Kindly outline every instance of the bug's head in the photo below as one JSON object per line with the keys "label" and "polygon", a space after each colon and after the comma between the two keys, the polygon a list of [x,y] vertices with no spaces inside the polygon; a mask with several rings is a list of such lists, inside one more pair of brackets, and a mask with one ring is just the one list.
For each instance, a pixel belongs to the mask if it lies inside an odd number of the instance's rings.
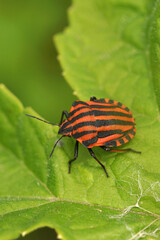
{"label": "bug's head", "polygon": [[44,120],[35,116],[27,114],[24,114],[29,117],[34,118],[41,121],[49,124],[58,126],[59,128],[58,134],[61,134],[62,135],[56,142],[54,146],[50,155],[50,159],[52,155],[54,151],[54,150],[58,143],[63,137],[67,136],[71,137],[73,129],[72,125],[71,124],[68,120],[64,120],[62,124],[61,125],[52,123]]}
{"label": "bug's head", "polygon": [[72,125],[68,120],[64,120],[64,121],[60,126],[58,133],[59,134],[71,137],[73,129]]}

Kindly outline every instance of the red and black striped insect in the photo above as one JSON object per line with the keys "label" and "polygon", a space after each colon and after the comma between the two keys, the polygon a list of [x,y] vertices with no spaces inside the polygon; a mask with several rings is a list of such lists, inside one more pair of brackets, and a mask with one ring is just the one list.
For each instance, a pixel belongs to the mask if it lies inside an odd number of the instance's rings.
{"label": "red and black striped insect", "polygon": [[[56,142],[51,152],[50,157],[51,157],[57,144],[64,136],[73,137],[76,141],[75,145],[74,158],[68,162],[69,166],[69,174],[71,171],[71,166],[72,162],[76,160],[78,156],[78,146],[79,142],[88,149],[90,154],[101,166],[105,172],[105,173],[108,178],[108,174],[106,170],[104,165],[98,160],[93,151],[92,147],[98,146],[106,151],[115,152],[124,152],[131,151],[137,153],[141,153],[130,148],[124,149],[113,149],[127,143],[134,137],[136,132],[135,123],[133,116],[130,110],[124,105],[117,101],[109,99],[98,99],[95,97],[91,97],[89,101],[82,101],[78,100],[73,103],[71,107],[70,112],[64,111],[62,113],[61,120],[59,124],[54,124],[41,119],[31,115],[26,114],[27,116],[35,118],[42,121],[50,124],[59,126],[59,130],[58,134],[62,135]],[[63,120],[65,115],[66,119]]]}

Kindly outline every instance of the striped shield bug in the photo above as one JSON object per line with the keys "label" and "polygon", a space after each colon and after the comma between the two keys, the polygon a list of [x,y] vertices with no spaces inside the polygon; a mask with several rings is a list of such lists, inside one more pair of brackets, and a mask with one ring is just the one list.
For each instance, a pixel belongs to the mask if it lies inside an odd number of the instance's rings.
{"label": "striped shield bug", "polygon": [[[130,151],[136,153],[141,153],[130,148],[124,149],[115,149],[115,148],[127,143],[134,137],[136,132],[135,123],[133,116],[130,110],[124,105],[117,101],[109,99],[98,99],[95,97],[91,97],[89,101],[82,101],[78,100],[73,103],[71,107],[70,112],[64,111],[62,113],[61,119],[59,124],[55,124],[48,122],[44,120],[28,114],[25,115],[42,121],[46,123],[59,126],[58,134],[62,135],[56,142],[51,152],[50,157],[51,157],[58,142],[65,136],[72,137],[76,140],[74,154],[74,158],[68,161],[69,173],[71,172],[71,166],[72,162],[76,160],[78,156],[78,147],[79,143],[80,143],[87,148],[91,156],[100,164],[104,171],[107,177],[109,176],[104,165],[98,160],[93,151],[92,148],[98,146],[106,151],[115,152],[125,152]],[[64,116],[67,118],[64,120]]]}

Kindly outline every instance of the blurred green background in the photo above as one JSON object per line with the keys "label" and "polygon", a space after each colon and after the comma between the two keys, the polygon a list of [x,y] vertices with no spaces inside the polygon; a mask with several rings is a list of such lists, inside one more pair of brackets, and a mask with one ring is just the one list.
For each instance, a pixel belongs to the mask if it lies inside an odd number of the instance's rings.
{"label": "blurred green background", "polygon": [[[20,99],[24,106],[30,106],[42,116],[48,120],[54,122],[59,122],[62,110],[69,110],[72,102],[76,99],[75,98],[72,93],[73,92],[62,76],[62,71],[58,62],[56,49],[53,40],[53,36],[57,33],[62,31],[68,23],[67,20],[67,8],[71,5],[71,1],[67,0],[49,0],[43,1],[33,0],[23,1],[25,0],[10,1],[12,0],[4,1],[0,0],[0,78],[0,82],[3,83]],[[46,228],[31,233],[24,238],[29,240],[56,239],[56,235],[53,230]]]}
{"label": "blurred green background", "polygon": [[59,122],[60,116],[62,110],[69,110],[72,102],[75,98],[72,93],[73,92],[62,76],[62,71],[58,62],[56,49],[53,40],[53,36],[57,33],[62,31],[68,23],[67,20],[67,8],[71,5],[71,1],[67,0],[49,0],[43,1],[33,0],[23,1],[25,0],[10,1],[4,1],[0,0],[0,75],[1,83],[3,83],[20,99],[25,106],[30,106],[42,116],[52,122]]}

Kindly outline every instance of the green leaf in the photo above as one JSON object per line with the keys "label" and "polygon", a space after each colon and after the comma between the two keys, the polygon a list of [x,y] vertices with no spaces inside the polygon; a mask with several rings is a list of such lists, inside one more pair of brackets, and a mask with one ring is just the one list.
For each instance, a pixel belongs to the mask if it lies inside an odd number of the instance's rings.
{"label": "green leaf", "polygon": [[0,223],[0,236],[1,240],[16,238],[19,234],[23,235],[39,227],[46,226],[54,228],[63,239],[134,239],[154,239],[159,236],[160,204],[160,166],[159,162],[160,150],[159,132],[160,128],[159,119],[159,58],[159,1],[128,1],[124,0],[96,1],[75,1],[70,11],[70,27],[61,35],[56,38],[64,73],[68,81],[82,100],[88,100],[90,96],[110,98],[121,101],[133,111],[137,125],[137,136],[127,145],[142,152],[141,156],[132,153],[118,154],[105,152],[96,148],[94,150],[96,155],[106,167],[111,178],[107,179],[103,171],[94,159],[90,157],[86,149],[81,146],[78,160],[73,163],[71,174],[68,174],[68,160],[73,159],[73,152],[74,140],[65,138],[57,148],[49,161],[49,155],[54,143],[58,139],[57,128],[26,117],[25,113],[36,115],[31,108],[24,109],[21,103],[2,85],[0,89],[0,207],[1,214]]}
{"label": "green leaf", "polygon": [[[65,239],[122,239],[138,239],[139,236],[146,235],[156,236],[159,227],[158,223],[160,211],[159,197],[160,193],[160,186],[157,175],[150,173],[143,169],[134,162],[136,159],[135,155],[129,154],[120,159],[112,154],[101,154],[97,151],[97,155],[103,159],[103,163],[108,157],[108,169],[110,176],[108,180],[101,168],[89,157],[85,151],[80,154],[79,161],[75,162],[72,168],[72,174],[68,175],[68,161],[72,156],[71,149],[73,141],[65,139],[59,147],[55,150],[53,158],[49,161],[49,156],[53,143],[57,138],[57,128],[29,118],[24,114],[27,113],[36,115],[31,108],[24,109],[22,105],[17,98],[10,93],[2,84],[0,87],[0,132],[1,132],[0,145],[0,239],[11,239],[16,238],[20,234],[24,235],[33,230],[39,227],[48,226],[56,229],[60,236]],[[131,238],[133,234],[136,238]]]}

